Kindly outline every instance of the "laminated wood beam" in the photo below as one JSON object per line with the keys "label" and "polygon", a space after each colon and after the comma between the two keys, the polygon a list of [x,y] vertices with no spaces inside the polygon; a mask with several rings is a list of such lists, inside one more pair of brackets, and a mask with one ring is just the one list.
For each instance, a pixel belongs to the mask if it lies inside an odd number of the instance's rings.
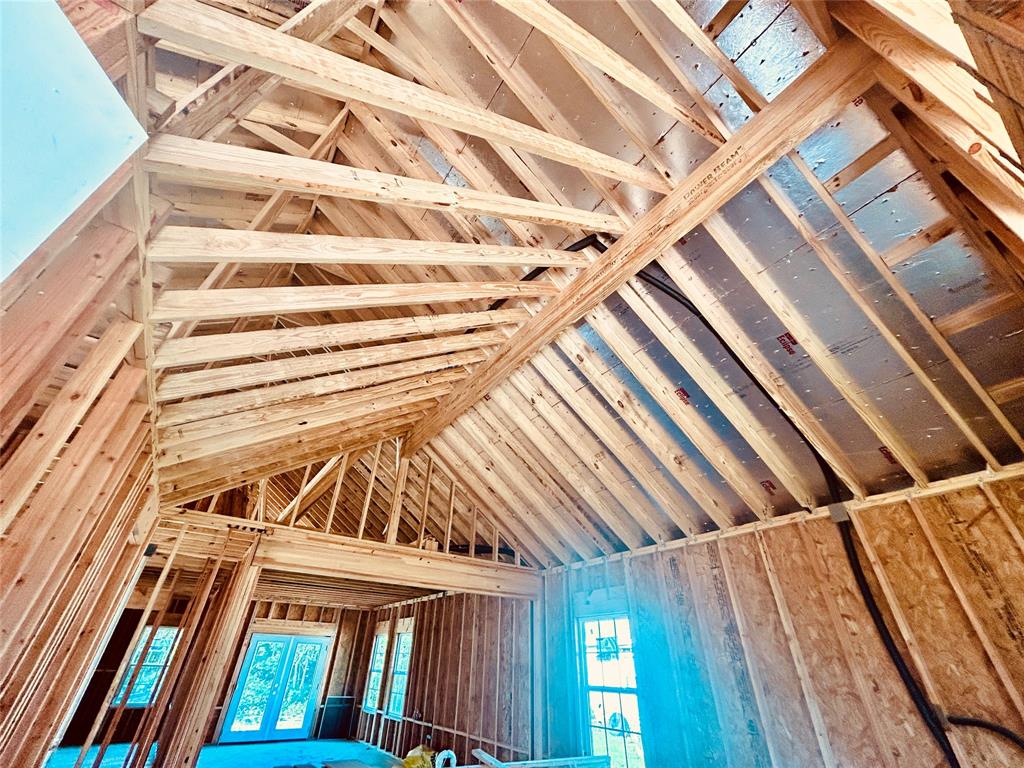
{"label": "laminated wood beam", "polygon": [[378,284],[294,286],[262,288],[241,288],[194,290],[169,290],[161,293],[154,305],[150,320],[154,323],[188,320],[204,320],[297,313],[456,302],[483,299],[550,296],[559,292],[552,283],[545,281],[519,281],[511,282]]}
{"label": "laminated wood beam", "polygon": [[522,327],[475,377],[457,389],[438,411],[418,424],[408,442],[408,451],[415,451],[557,335],[566,326],[596,306],[646,264],[703,221],[762,172],[799,143],[849,101],[865,92],[874,81],[874,55],[859,42],[843,40],[830,50],[770,104],[746,124],[610,248],[581,273],[562,293]]}
{"label": "laminated wood beam", "polygon": [[154,365],[158,368],[186,366],[239,358],[262,356],[359,343],[367,343],[405,337],[466,330],[492,325],[521,323],[531,315],[524,309],[513,308],[488,311],[419,316],[319,325],[313,325],[166,340],[158,349]]}
{"label": "laminated wood beam", "polygon": [[261,26],[191,0],[160,0],[138,16],[140,30],[146,34],[274,73],[311,90],[330,94],[343,101],[355,100],[439,124],[475,136],[495,141],[575,167],[585,168],[608,177],[663,192],[667,191],[667,185],[658,175],[583,146],[551,135],[535,128],[410,82],[298,39],[278,34]]}
{"label": "laminated wood beam", "polygon": [[197,227],[165,226],[150,244],[148,256],[151,261],[167,264],[214,263],[277,264],[288,263],[319,264],[450,265],[573,267],[587,264],[587,258],[579,253],[551,249],[448,242],[280,233],[274,232],[229,230]]}
{"label": "laminated wood beam", "polygon": [[590,231],[621,233],[624,228],[619,218],[589,211],[535,202],[527,199],[456,187],[305,158],[298,158],[267,151],[165,135],[151,138],[145,160],[147,170],[169,177],[194,182],[287,190],[302,194],[317,194],[387,204],[508,218],[565,227],[580,227]]}
{"label": "laminated wood beam", "polygon": [[271,361],[167,375],[158,389],[157,398],[160,402],[185,397],[193,397],[212,392],[277,382],[285,380],[432,356],[448,352],[454,352],[497,344],[506,337],[498,331],[491,331],[352,349],[338,352],[287,358]]}

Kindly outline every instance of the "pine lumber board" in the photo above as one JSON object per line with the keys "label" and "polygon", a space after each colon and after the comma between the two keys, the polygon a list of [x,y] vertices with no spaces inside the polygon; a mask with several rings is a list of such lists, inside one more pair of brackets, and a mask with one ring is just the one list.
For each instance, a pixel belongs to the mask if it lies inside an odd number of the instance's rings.
{"label": "pine lumber board", "polygon": [[182,179],[191,182],[286,190],[300,194],[317,194],[394,205],[486,215],[564,227],[580,227],[590,231],[620,233],[625,230],[619,217],[514,197],[453,186],[311,159],[290,157],[280,153],[166,135],[151,137],[145,157],[146,169],[170,178]]}
{"label": "pine lumber board", "polygon": [[215,334],[166,340],[157,351],[154,367],[158,369],[199,364],[239,358],[262,356],[359,343],[365,343],[414,336],[465,330],[491,325],[519,324],[531,315],[524,309],[512,308],[487,311],[403,317],[241,332],[228,334]]}
{"label": "pine lumber board", "polygon": [[218,229],[203,227],[165,226],[150,244],[148,255],[150,261],[167,264],[212,263],[269,264],[293,263],[313,264],[453,265],[573,267],[585,265],[588,261],[584,254],[554,249],[383,238]]}

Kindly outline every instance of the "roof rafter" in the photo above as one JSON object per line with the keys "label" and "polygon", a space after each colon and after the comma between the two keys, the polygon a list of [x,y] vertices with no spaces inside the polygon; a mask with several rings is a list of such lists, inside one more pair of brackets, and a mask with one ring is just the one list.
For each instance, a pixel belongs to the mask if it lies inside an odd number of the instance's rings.
{"label": "roof rafter", "polygon": [[841,106],[866,91],[874,81],[874,55],[861,44],[846,39],[838,43],[756,117],[751,120],[686,178],[674,191],[646,215],[610,249],[585,269],[561,294],[525,325],[472,380],[458,388],[440,411],[417,424],[406,449],[413,452],[560,332],[564,327],[603,300],[633,274],[712,213],[772,163],[793,148]]}

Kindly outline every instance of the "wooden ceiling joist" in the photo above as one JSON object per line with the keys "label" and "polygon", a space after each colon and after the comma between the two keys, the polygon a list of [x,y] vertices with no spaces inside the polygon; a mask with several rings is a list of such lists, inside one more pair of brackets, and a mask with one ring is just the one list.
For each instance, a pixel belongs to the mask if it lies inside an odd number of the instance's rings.
{"label": "wooden ceiling joist", "polygon": [[150,318],[153,323],[189,320],[203,320],[375,307],[406,306],[413,304],[448,303],[471,300],[547,296],[557,294],[557,288],[548,281],[468,283],[420,283],[404,284],[350,285],[192,290],[171,290],[163,292],[155,303]]}
{"label": "wooden ceiling joist", "polygon": [[150,140],[145,161],[147,169],[167,177],[232,186],[287,190],[299,194],[317,194],[386,204],[508,218],[566,227],[580,227],[593,231],[619,233],[624,229],[616,217],[503,195],[423,181],[332,163],[302,158],[287,157],[277,153],[165,135],[160,135]]}
{"label": "wooden ceiling joist", "polygon": [[475,107],[338,55],[296,38],[284,36],[192,0],[159,0],[139,16],[139,28],[144,33],[271,72],[342,100],[356,100],[440,124],[470,134],[493,140],[573,166],[584,167],[611,178],[625,180],[658,191],[668,191],[665,182],[657,175],[577,144],[559,139],[530,126]]}
{"label": "wooden ceiling joist", "polygon": [[165,341],[158,351],[153,365],[158,368],[183,367],[237,358],[257,357],[361,343],[366,343],[455,331],[462,331],[494,325],[517,324],[530,316],[524,309],[511,308],[488,311],[419,316],[329,324],[307,325],[269,330],[187,337]]}
{"label": "wooden ceiling joist", "polygon": [[506,336],[499,331],[483,331],[414,341],[357,348],[341,351],[281,358],[277,360],[170,374],[163,378],[157,390],[157,400],[164,401],[207,394],[213,392],[242,388],[346,370],[433,356],[439,353],[462,351],[500,343]]}
{"label": "wooden ceiling joist", "polygon": [[270,232],[220,230],[207,228],[166,226],[150,245],[148,256],[151,261],[167,264],[202,263],[274,264],[281,263],[326,264],[443,265],[574,267],[587,264],[586,257],[578,253],[548,249],[446,242],[278,233]]}
{"label": "wooden ceiling joist", "polygon": [[234,393],[208,396],[165,405],[161,409],[158,425],[168,426],[210,418],[316,396],[333,394],[376,385],[412,376],[471,365],[487,359],[483,350],[469,350],[347,372]]}

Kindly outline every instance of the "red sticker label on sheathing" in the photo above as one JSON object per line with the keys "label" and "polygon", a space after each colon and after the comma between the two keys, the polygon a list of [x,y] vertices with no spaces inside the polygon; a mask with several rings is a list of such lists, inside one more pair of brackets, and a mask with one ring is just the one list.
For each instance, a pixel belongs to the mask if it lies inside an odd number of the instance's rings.
{"label": "red sticker label on sheathing", "polygon": [[893,465],[898,465],[899,463],[889,448],[885,446],[880,446],[878,449],[882,456],[885,457],[888,462]]}
{"label": "red sticker label on sheathing", "polygon": [[690,394],[682,387],[680,387],[675,390],[675,393],[680,400],[685,404],[690,405]]}
{"label": "red sticker label on sheathing", "polygon": [[764,480],[759,483],[769,495],[774,495],[777,488],[772,481],[768,480]]}
{"label": "red sticker label on sheathing", "polygon": [[798,343],[794,336],[789,332],[785,332],[777,337],[778,342],[789,355],[795,355],[795,350],[794,348]]}

